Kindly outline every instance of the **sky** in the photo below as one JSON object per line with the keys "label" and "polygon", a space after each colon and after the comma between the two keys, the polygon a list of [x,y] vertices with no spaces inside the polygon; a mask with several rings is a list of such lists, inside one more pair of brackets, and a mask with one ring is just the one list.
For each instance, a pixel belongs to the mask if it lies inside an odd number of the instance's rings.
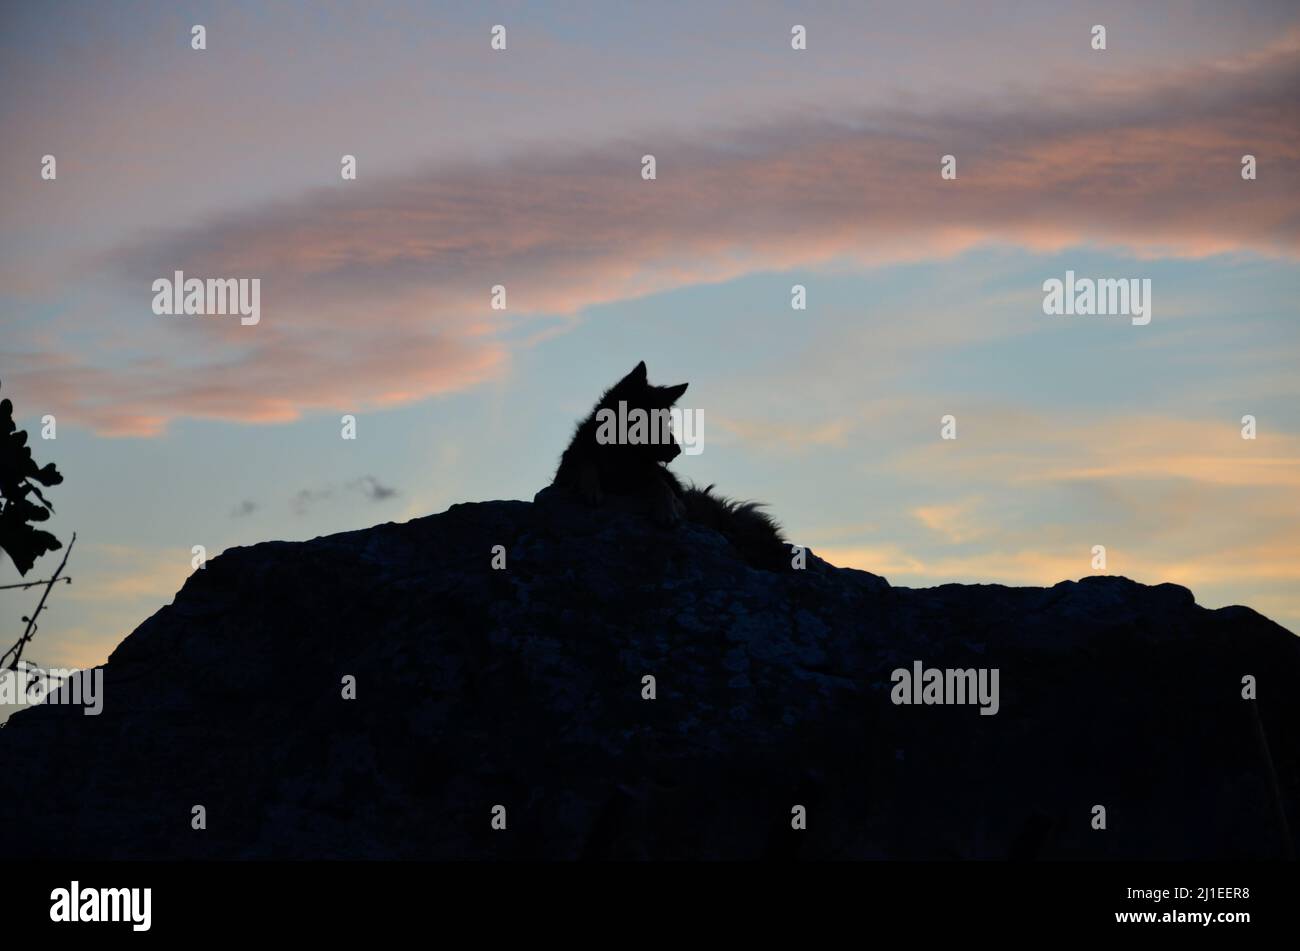
{"label": "sky", "polygon": [[[673,462],[679,476],[766,503],[792,539],[831,561],[917,588],[951,582],[1044,585],[1099,573],[1187,585],[1207,608],[1243,603],[1300,632],[1300,271],[1300,9],[1289,3],[679,4],[8,3],[0,15],[0,384],[41,461],[62,470],[49,529],[78,542],[27,657],[45,666],[94,666],[182,586],[193,552],[315,536],[436,513],[457,502],[530,497],[548,482],[575,422],[606,387],[644,358],[654,383],[691,382],[683,404],[704,414],[704,452]],[[188,276],[260,279],[261,318],[155,315],[152,282],[180,270]],[[1043,283],[1077,276],[1151,280],[1151,320],[1045,315]],[[14,641],[36,595],[0,591],[0,631]],[[341,439],[342,415],[356,416],[356,440]],[[206,27],[206,50],[191,49],[192,25]],[[45,414],[58,421],[54,440],[38,438]],[[791,308],[793,285],[806,287],[807,309]],[[340,175],[342,156],[356,156],[356,180]],[[496,284],[507,288],[506,310],[489,306]],[[794,25],[806,27],[807,49],[791,49]],[[1106,546],[1106,570],[1093,569],[1093,546]],[[496,24],[506,27],[506,49],[490,48]],[[55,156],[57,178],[42,179],[43,156]],[[1256,439],[1241,438],[1244,415],[1256,418]],[[1106,49],[1093,49],[1093,26],[1106,26]],[[949,414],[958,438],[940,438]]]}

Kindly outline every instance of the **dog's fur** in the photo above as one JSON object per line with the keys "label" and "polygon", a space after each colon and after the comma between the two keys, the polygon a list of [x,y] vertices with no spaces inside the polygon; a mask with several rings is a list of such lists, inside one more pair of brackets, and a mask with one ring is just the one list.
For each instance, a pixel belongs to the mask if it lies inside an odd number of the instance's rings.
{"label": "dog's fur", "polygon": [[642,444],[599,444],[597,415],[603,408],[616,412],[620,401],[626,402],[628,411],[638,408],[650,413],[671,408],[686,390],[688,385],[656,386],[648,383],[645,362],[640,362],[630,373],[603,394],[590,414],[580,423],[562,456],[552,484],[575,492],[588,504],[599,505],[606,494],[640,497],[648,501],[653,519],[668,526],[684,518],[722,533],[752,566],[777,571],[790,566],[790,549],[777,524],[754,502],[737,502],[712,493],[713,487],[684,486],[666,466],[682,451],[674,436],[669,442]]}

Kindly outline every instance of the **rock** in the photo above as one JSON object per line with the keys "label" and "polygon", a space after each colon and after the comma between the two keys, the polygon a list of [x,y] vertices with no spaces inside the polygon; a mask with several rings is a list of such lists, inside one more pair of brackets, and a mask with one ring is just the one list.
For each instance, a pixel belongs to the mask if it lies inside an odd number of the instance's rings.
{"label": "rock", "polygon": [[[228,550],[193,574],[176,597],[123,640],[104,667],[104,713],[47,704],[16,713],[0,733],[0,810],[5,855],[15,858],[859,858],[876,859],[1277,858],[1294,854],[1300,792],[1300,640],[1248,608],[1202,609],[1185,588],[1097,576],[1040,589],[986,585],[901,589],[868,572],[833,567],[811,554],[806,570],[772,574],[747,567],[719,534],[691,525],[660,529],[631,504],[588,508],[546,489],[534,500],[460,504],[439,515],[296,543],[272,542]],[[891,672],[920,660],[926,667],[998,669],[1000,710],[984,717],[974,705],[894,705]],[[1242,700],[1242,676],[1257,677],[1259,700]],[[793,806],[807,807],[807,831],[791,830]],[[506,806],[507,830],[491,829],[494,805]],[[492,545],[506,547],[506,569],[491,569]],[[207,829],[191,829],[192,806],[205,806]],[[1092,829],[1092,808],[1106,806],[1107,829]],[[344,676],[356,677],[357,699],[342,698]],[[656,699],[642,699],[643,676],[655,677]]]}

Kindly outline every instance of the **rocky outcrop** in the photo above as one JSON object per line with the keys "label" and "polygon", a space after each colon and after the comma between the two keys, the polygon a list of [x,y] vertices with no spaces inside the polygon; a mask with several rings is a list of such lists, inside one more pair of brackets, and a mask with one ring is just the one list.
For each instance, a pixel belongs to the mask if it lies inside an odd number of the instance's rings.
{"label": "rocky outcrop", "polygon": [[[296,543],[272,542],[227,551],[193,574],[176,597],[119,644],[104,668],[102,715],[46,704],[15,714],[0,732],[0,851],[13,857],[184,858],[1272,858],[1293,855],[1300,803],[1300,640],[1248,608],[1201,609],[1187,589],[1098,576],[1039,589],[985,585],[908,589],[809,557],[806,570],[774,573],[748,568],[719,534],[688,524],[667,530],[627,507],[587,508],[547,489],[535,500],[460,504],[439,515]],[[982,716],[979,704],[894,704],[892,671],[936,668],[998,670],[997,714]],[[1258,700],[1242,699],[1244,676],[1257,678]],[[491,828],[495,805],[505,806],[506,830]],[[206,829],[192,829],[193,806],[205,807]],[[806,810],[806,830],[791,828],[796,805]],[[1105,807],[1106,829],[1093,829],[1096,805]],[[344,677],[355,677],[356,699],[344,699]],[[499,544],[506,567],[491,564]]]}

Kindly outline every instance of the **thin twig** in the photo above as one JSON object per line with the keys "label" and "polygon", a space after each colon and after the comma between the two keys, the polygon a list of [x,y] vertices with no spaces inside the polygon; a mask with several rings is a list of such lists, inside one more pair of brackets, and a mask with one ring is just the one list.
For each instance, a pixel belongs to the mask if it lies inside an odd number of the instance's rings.
{"label": "thin twig", "polygon": [[15,645],[0,658],[0,665],[13,653],[15,659],[9,666],[9,670],[17,670],[17,666],[21,659],[23,649],[34,635],[36,626],[35,621],[43,609],[50,591],[59,578],[60,574],[65,566],[76,538],[76,533],[74,532],[60,564],[49,581],[36,609],[28,619],[27,627]]}
{"label": "thin twig", "polygon": [[30,582],[7,585],[0,585],[0,590],[19,589],[25,589],[43,584],[47,584],[54,580],[61,580],[67,583],[71,583],[71,578],[66,576],[62,578],[50,579],[44,579]]}

